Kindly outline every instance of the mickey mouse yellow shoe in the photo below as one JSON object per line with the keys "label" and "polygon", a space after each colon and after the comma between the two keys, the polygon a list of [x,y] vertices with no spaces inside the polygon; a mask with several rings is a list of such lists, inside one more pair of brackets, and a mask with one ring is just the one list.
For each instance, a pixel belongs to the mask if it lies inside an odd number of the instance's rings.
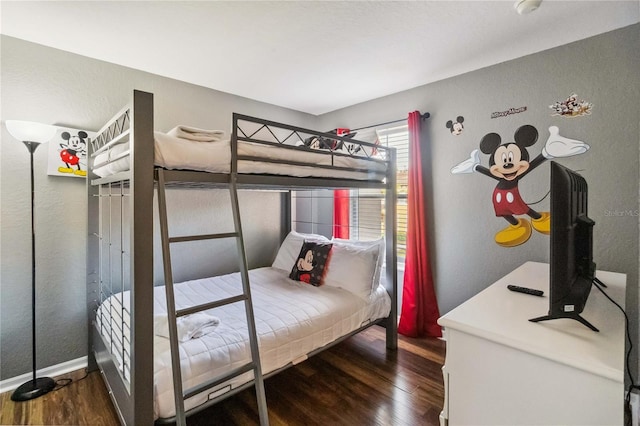
{"label": "mickey mouse yellow shoe", "polygon": [[74,172],[72,168],[60,167],[58,168],[58,172],[63,173],[72,173]]}
{"label": "mickey mouse yellow shoe", "polygon": [[537,219],[531,219],[531,223],[534,229],[539,232],[543,234],[550,235],[550,230],[551,220],[549,212],[541,212],[541,218]]}
{"label": "mickey mouse yellow shoe", "polygon": [[73,172],[75,173],[74,174],[78,176],[86,176],[86,171],[84,170],[77,170]]}
{"label": "mickey mouse yellow shoe", "polygon": [[510,225],[506,228],[502,230],[495,235],[495,242],[499,245],[505,247],[513,247],[525,243],[530,238],[532,231],[529,221],[525,219],[518,219],[518,225]]}

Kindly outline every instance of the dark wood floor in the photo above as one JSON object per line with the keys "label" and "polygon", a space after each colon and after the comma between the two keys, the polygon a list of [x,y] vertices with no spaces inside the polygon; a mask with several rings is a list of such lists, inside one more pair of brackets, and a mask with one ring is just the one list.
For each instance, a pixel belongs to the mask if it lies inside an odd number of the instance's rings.
{"label": "dark wood floor", "polygon": [[71,374],[54,378],[56,379],[71,378],[75,381],[69,385],[30,401],[22,402],[11,402],[11,392],[0,394],[0,425],[75,425],[110,426],[118,424],[117,416],[107,392],[99,372],[94,372],[87,375],[85,370],[80,370]]}
{"label": "dark wood floor", "polygon": [[[385,350],[385,333],[383,328],[373,327],[265,381],[265,387],[271,425],[437,425],[444,398],[441,368],[444,362],[445,343],[437,339],[413,339],[400,336],[398,351]],[[0,395],[1,412],[0,424],[87,425],[117,425],[117,419],[99,373],[91,373],[87,378],[60,390],[26,403],[13,403],[8,393]],[[251,388],[187,419],[190,426],[209,426],[214,424],[235,425],[250,425],[259,424],[254,392]]]}

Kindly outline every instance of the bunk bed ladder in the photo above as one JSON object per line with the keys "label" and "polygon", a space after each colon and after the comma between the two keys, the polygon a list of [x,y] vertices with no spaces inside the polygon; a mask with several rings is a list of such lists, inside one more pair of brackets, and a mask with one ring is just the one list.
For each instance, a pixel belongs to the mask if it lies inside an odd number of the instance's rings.
{"label": "bunk bed ladder", "polygon": [[[168,321],[170,341],[177,426],[187,425],[184,404],[184,400],[199,393],[217,386],[233,378],[253,370],[259,417],[261,426],[269,425],[264,384],[259,355],[257,335],[254,317],[249,281],[248,268],[241,226],[237,189],[235,174],[231,174],[229,187],[235,232],[169,238],[165,186],[165,170],[157,168],[159,214],[160,222],[164,269]],[[183,390],[178,342],[177,321],[179,317],[241,301],[245,304],[250,345],[251,361],[223,375],[187,390]],[[237,248],[243,288],[242,294],[224,299],[190,307],[176,311],[170,255],[170,243],[221,238],[235,238]]]}

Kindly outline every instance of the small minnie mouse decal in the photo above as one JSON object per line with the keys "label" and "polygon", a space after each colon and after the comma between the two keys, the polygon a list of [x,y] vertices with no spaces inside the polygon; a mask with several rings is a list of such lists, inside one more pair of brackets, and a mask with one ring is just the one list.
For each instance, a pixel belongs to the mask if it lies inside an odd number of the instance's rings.
{"label": "small minnie mouse decal", "polygon": [[464,122],[464,117],[462,116],[458,116],[455,122],[451,120],[447,121],[446,126],[450,130],[451,134],[455,135],[459,135],[463,132],[464,127],[462,123]]}
{"label": "small minnie mouse decal", "polygon": [[[548,159],[577,155],[587,151],[590,147],[581,141],[565,138],[559,135],[558,127],[554,126],[549,127],[550,135],[541,153],[530,162],[527,148],[535,144],[538,138],[538,132],[536,128],[530,125],[524,125],[517,129],[514,135],[514,142],[501,143],[501,137],[496,133],[490,133],[484,136],[480,143],[480,150],[485,154],[489,154],[489,169],[481,165],[477,148],[471,152],[470,158],[453,167],[451,171],[454,174],[478,172],[499,181],[494,190],[492,199],[496,216],[503,217],[511,225],[495,234],[496,243],[505,247],[512,247],[525,243],[530,237],[533,229],[544,234],[550,234],[550,216],[548,212],[539,213],[526,204],[519,193],[518,184],[521,179],[541,164]],[[524,218],[515,218],[514,215],[528,215],[531,219],[531,223]]]}

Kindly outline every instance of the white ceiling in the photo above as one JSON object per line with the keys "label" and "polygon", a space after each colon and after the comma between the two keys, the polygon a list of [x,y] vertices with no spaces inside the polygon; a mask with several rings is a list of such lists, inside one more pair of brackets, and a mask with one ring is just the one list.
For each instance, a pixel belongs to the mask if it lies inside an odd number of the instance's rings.
{"label": "white ceiling", "polygon": [[312,114],[320,114],[519,57],[629,25],[640,21],[640,1],[574,1],[544,0],[539,9],[528,15],[517,15],[512,0],[498,1],[422,1],[402,2],[380,1],[228,1],[148,1],[144,2],[88,1],[1,2],[1,33],[48,46]]}

